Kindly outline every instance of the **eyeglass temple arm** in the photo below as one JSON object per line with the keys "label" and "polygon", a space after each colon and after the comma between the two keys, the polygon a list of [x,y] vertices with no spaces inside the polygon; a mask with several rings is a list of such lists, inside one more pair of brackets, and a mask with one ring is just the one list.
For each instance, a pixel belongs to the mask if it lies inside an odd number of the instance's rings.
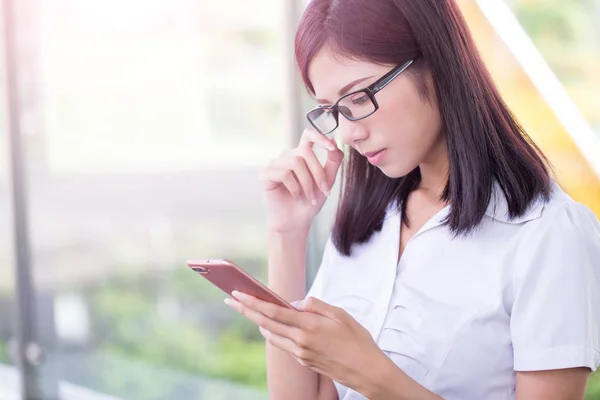
{"label": "eyeglass temple arm", "polygon": [[409,67],[415,60],[409,60],[399,68],[391,71],[388,74],[381,78],[380,82],[379,82],[371,89],[375,93],[381,90],[386,86]]}

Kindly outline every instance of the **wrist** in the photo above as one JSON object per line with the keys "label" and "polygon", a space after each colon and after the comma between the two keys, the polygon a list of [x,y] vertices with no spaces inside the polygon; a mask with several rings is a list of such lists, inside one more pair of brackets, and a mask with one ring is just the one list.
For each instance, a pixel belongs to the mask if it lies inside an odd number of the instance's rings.
{"label": "wrist", "polygon": [[303,226],[292,229],[287,230],[267,229],[267,238],[270,243],[276,244],[282,242],[288,242],[307,241],[310,230],[310,225],[306,226]]}
{"label": "wrist", "polygon": [[283,298],[290,303],[304,298],[306,294],[306,253],[308,232],[296,231],[281,232],[269,231],[267,239],[268,257],[268,286]]}
{"label": "wrist", "polygon": [[374,363],[367,364],[373,366],[365,370],[367,374],[364,380],[365,381],[364,390],[360,392],[369,399],[374,400],[381,400],[392,399],[394,394],[391,387],[392,385],[396,386],[395,382],[398,382],[398,373],[403,374],[403,372],[382,352]]}
{"label": "wrist", "polygon": [[378,362],[371,364],[374,367],[369,369],[369,376],[367,385],[363,395],[371,400],[443,400],[411,378],[391,361],[385,354],[381,353],[382,358]]}

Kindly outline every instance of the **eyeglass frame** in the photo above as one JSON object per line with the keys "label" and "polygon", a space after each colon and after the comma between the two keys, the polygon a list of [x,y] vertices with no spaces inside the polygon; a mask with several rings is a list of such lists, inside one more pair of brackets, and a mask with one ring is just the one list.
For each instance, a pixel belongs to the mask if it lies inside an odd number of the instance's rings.
{"label": "eyeglass frame", "polygon": [[[311,125],[322,135],[327,135],[336,130],[339,126],[339,114],[340,114],[349,121],[356,121],[364,119],[374,114],[379,109],[379,105],[375,97],[376,94],[384,88],[409,67],[416,60],[412,59],[403,64],[396,66],[382,77],[372,84],[365,88],[348,93],[341,97],[331,106],[324,106],[320,105],[312,109],[306,113],[306,116]],[[350,118],[345,115],[339,110],[338,105],[343,99],[361,92],[366,93],[374,106],[374,110],[367,115],[357,118]],[[309,116],[313,111],[327,109],[331,111],[336,121],[336,126],[328,132],[321,132],[319,128],[312,121]]]}

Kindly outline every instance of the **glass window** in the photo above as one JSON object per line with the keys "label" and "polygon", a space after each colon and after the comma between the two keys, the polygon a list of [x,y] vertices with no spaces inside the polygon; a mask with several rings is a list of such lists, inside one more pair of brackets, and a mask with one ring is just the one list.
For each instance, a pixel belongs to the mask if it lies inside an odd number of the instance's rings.
{"label": "glass window", "polygon": [[597,97],[600,90],[600,32],[600,2],[593,0],[547,0],[543,1],[523,0],[512,0],[512,5],[518,19],[561,82],[577,106],[592,128],[600,135],[600,102]]}
{"label": "glass window", "polygon": [[[0,387],[7,383],[1,378],[8,376],[3,372],[10,371],[4,367],[15,363],[9,355],[11,346],[14,346],[13,318],[14,280],[13,255],[13,224],[11,212],[11,190],[9,176],[8,128],[7,123],[6,96],[4,92],[0,99],[0,138]],[[4,38],[0,32],[0,61],[0,87],[6,88],[5,80],[6,74],[4,62]],[[0,12],[0,28],[3,34],[2,14]]]}
{"label": "glass window", "polygon": [[266,281],[266,236],[258,175],[261,167],[291,141],[285,119],[286,50],[282,38],[284,3],[278,0],[204,2],[195,0],[154,1],[116,0],[91,1],[61,0],[36,3],[40,26],[32,56],[25,61],[39,74],[30,80],[31,107],[27,110],[32,127],[27,136],[33,263],[39,307],[38,327],[47,352],[43,375],[56,377],[63,392],[73,384],[98,392],[124,398],[162,399],[221,398],[267,399],[264,342],[257,328],[223,304],[224,295],[188,269],[184,261],[191,258],[230,258],[261,280]]}

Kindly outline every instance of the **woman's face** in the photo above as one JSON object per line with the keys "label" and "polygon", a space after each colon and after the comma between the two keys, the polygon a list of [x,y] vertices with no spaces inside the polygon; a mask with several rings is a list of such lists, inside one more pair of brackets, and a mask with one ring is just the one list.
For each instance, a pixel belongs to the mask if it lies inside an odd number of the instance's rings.
{"label": "woman's face", "polygon": [[[352,122],[339,115],[339,126],[337,131],[343,143],[352,147],[380,169],[384,174],[392,178],[404,177],[418,166],[429,163],[435,164],[436,155],[440,151],[445,151],[445,141],[443,136],[441,119],[434,96],[431,102],[419,95],[417,86],[410,75],[410,67],[374,96],[380,107],[375,113],[364,119]],[[395,67],[354,60],[332,55],[327,49],[323,49],[315,56],[309,67],[309,78],[314,88],[319,105],[333,105],[341,95],[369,86]],[[354,81],[358,81],[344,93],[340,93],[341,89]],[[434,93],[434,88],[429,84],[429,93]]]}

